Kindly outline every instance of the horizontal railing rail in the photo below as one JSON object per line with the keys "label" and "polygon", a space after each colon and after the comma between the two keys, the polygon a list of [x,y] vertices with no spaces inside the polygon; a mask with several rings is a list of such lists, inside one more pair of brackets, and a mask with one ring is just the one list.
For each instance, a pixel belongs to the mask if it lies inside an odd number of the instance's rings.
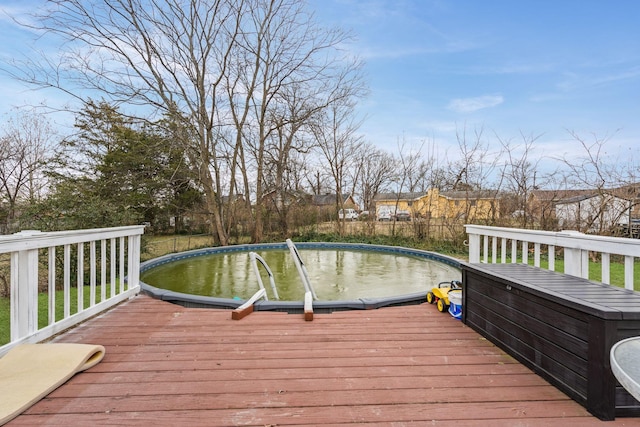
{"label": "horizontal railing rail", "polygon": [[[10,342],[0,346],[0,357],[17,344],[43,341],[139,293],[140,247],[144,226],[125,226],[110,228],[49,232],[29,230],[6,236],[0,236],[0,254],[10,254]],[[46,310],[41,309],[39,301],[46,301]],[[46,299],[39,296],[46,293]],[[73,292],[77,298],[72,300]]]}
{"label": "horizontal railing rail", "polygon": [[626,289],[634,290],[634,260],[640,257],[640,240],[627,238],[589,235],[574,231],[557,231],[559,232],[473,225],[464,225],[468,235],[469,261],[473,263],[530,263],[529,256],[533,256],[533,266],[541,267],[541,255],[544,249],[548,256],[548,270],[555,270],[555,258],[561,251],[564,262],[564,273],[583,278],[589,279],[589,271],[590,255],[596,255],[601,265],[601,281],[606,284],[611,284],[611,257],[615,255],[624,258],[624,285]]}

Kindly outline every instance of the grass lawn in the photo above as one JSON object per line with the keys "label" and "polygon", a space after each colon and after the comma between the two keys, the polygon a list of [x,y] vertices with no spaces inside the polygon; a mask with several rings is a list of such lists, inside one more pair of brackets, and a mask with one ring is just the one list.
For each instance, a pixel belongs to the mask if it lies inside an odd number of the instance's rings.
{"label": "grass lawn", "polygon": [[0,345],[3,345],[9,342],[10,338],[10,305],[9,298],[0,298]]}
{"label": "grass lawn", "polygon": [[157,257],[170,253],[174,253],[213,246],[213,238],[209,235],[162,236],[142,235],[142,248],[141,261],[145,261]]}

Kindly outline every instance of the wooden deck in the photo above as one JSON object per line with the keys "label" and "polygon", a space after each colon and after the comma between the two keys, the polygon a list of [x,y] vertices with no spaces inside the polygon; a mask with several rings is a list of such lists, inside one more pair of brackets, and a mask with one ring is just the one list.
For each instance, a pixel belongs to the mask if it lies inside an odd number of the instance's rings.
{"label": "wooden deck", "polygon": [[258,311],[239,321],[231,320],[231,311],[185,308],[141,295],[61,336],[55,341],[103,344],[107,355],[97,366],[79,374],[6,425],[11,426],[29,425],[214,426],[336,426],[340,425],[395,426],[594,426],[640,426],[640,419],[620,418],[610,422],[601,422],[568,397],[458,321],[428,305],[385,308],[377,310],[315,314],[313,322],[304,322],[303,316]]}

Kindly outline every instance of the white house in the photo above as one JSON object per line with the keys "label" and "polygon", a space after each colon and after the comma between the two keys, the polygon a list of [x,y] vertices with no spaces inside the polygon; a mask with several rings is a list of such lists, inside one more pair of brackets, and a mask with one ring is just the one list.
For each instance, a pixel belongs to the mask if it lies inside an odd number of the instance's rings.
{"label": "white house", "polygon": [[627,199],[616,196],[609,193],[595,192],[594,193],[576,196],[558,201],[555,205],[555,212],[559,227],[566,229],[573,229],[584,232],[590,232],[595,233],[607,230],[619,224],[628,224],[630,220],[632,201]]}

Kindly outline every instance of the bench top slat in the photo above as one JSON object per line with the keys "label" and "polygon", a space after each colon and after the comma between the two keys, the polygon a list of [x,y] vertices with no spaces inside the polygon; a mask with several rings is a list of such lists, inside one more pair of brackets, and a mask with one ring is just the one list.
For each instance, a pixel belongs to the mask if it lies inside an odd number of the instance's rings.
{"label": "bench top slat", "polygon": [[503,264],[461,263],[462,270],[474,271],[497,278],[516,289],[520,289],[545,298],[556,298],[559,303],[580,311],[605,319],[640,320],[640,293],[626,289],[592,281],[582,278],[522,264]]}

